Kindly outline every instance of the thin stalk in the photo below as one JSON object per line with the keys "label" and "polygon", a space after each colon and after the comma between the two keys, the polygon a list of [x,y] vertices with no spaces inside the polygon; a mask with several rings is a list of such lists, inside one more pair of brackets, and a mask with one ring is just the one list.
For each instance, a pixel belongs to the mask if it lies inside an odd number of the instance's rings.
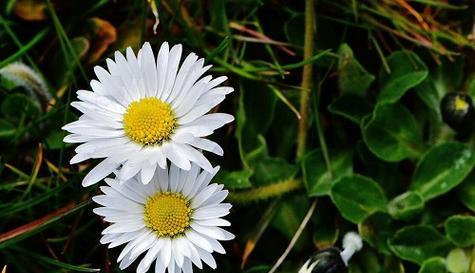
{"label": "thin stalk", "polygon": [[[300,103],[300,112],[301,118],[299,121],[299,127],[297,139],[297,159],[301,158],[305,151],[307,137],[308,121],[309,103],[312,87],[312,82],[313,66],[310,62],[303,67],[302,82],[301,86],[302,88]],[[310,59],[313,55],[314,41],[314,27],[315,21],[314,0],[306,0],[305,5],[305,29],[304,52],[304,60]]]}
{"label": "thin stalk", "polygon": [[314,199],[312,202],[308,211],[300,225],[298,229],[292,238],[288,246],[285,251],[279,258],[268,273],[274,273],[282,263],[288,255],[289,254],[291,249],[293,248],[307,224],[314,212],[317,204],[317,199]]}

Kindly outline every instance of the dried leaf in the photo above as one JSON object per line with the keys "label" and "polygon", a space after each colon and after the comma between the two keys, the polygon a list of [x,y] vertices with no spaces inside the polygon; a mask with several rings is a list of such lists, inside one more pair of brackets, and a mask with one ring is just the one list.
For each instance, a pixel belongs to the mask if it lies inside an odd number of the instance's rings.
{"label": "dried leaf", "polygon": [[46,19],[46,12],[47,6],[45,2],[40,0],[17,0],[14,7],[14,13],[19,17],[24,20],[31,21],[40,21]]}
{"label": "dried leaf", "polygon": [[109,22],[97,17],[95,17],[88,20],[88,25],[90,29],[90,35],[91,47],[89,52],[88,63],[96,63],[107,50],[111,44],[117,40],[117,32],[115,27]]}
{"label": "dried leaf", "polygon": [[34,230],[39,227],[40,227],[47,222],[53,218],[61,215],[66,213],[76,207],[76,203],[69,203],[69,204],[57,210],[42,217],[24,225],[18,227],[14,229],[1,234],[0,235],[0,243],[1,243],[19,236]]}

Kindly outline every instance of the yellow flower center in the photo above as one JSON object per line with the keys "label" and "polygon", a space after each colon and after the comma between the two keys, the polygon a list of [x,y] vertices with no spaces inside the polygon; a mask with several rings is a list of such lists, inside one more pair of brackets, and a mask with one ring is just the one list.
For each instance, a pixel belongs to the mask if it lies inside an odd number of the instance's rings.
{"label": "yellow flower center", "polygon": [[130,103],[123,118],[124,129],[127,136],[134,141],[143,145],[159,145],[169,140],[177,125],[175,116],[170,105],[154,97],[149,97]]}
{"label": "yellow flower center", "polygon": [[159,237],[173,237],[184,233],[186,229],[190,226],[192,210],[189,202],[181,193],[163,192],[157,192],[154,196],[147,199],[145,206],[145,220],[146,226],[156,232]]}
{"label": "yellow flower center", "polygon": [[459,96],[456,96],[454,104],[455,106],[455,110],[458,111],[466,111],[469,106],[469,105],[464,99]]}

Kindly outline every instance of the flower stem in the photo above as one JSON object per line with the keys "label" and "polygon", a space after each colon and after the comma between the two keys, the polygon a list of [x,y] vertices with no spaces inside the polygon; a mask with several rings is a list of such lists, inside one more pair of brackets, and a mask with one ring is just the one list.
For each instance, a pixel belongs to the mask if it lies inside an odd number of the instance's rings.
{"label": "flower stem", "polygon": [[272,184],[241,191],[231,192],[227,199],[233,203],[245,204],[260,201],[266,200],[271,198],[278,197],[283,195],[294,191],[298,189],[302,186],[302,182],[298,179],[288,179]]}
{"label": "flower stem", "polygon": [[[301,87],[302,87],[300,103],[300,112],[301,118],[299,121],[299,129],[297,139],[297,159],[301,158],[304,155],[307,136],[308,121],[309,103],[312,87],[312,80],[313,68],[312,63],[308,63],[303,68],[302,80]],[[314,43],[314,27],[315,21],[314,0],[305,0],[305,25],[304,56],[304,60],[310,59],[313,55]]]}

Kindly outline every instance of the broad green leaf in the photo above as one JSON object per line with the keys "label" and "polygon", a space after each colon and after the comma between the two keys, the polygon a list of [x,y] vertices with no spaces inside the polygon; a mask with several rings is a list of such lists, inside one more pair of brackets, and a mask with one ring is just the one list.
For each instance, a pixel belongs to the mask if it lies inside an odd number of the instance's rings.
{"label": "broad green leaf", "polygon": [[458,189],[458,196],[461,202],[468,208],[474,212],[475,212],[475,172],[471,172],[464,180]]}
{"label": "broad green leaf", "polygon": [[448,218],[445,223],[445,229],[448,239],[452,241],[456,245],[462,247],[469,247],[475,243],[475,216],[465,216],[455,215]]}
{"label": "broad green leaf", "polygon": [[386,209],[387,201],[383,191],[377,183],[370,178],[359,175],[349,175],[341,178],[336,182],[331,189],[331,199],[345,219],[357,224],[363,221],[368,216],[378,211],[383,211]]}
{"label": "broad green leaf", "polygon": [[249,180],[253,173],[253,171],[249,169],[245,169],[245,170],[236,171],[232,171],[220,170],[217,175],[215,179],[217,181],[220,183],[224,184],[226,188],[233,189],[239,189],[248,188],[252,186],[251,182]]}
{"label": "broad green leaf", "polygon": [[249,169],[253,170],[253,175],[249,178],[253,185],[263,185],[275,183],[284,180],[289,179],[294,177],[298,170],[297,166],[293,164],[288,163],[285,159],[276,157],[269,156],[266,141],[262,136],[258,136],[259,146],[248,154],[245,159],[247,163]]}
{"label": "broad green leaf", "polygon": [[[379,273],[383,272],[383,266],[377,254],[373,249],[369,248],[363,248],[358,254],[357,256],[352,257],[349,263],[349,273],[359,272],[364,273]],[[332,270],[328,270],[326,271],[320,271],[321,272],[332,272]],[[336,271],[339,273],[345,271]]]}
{"label": "broad green leaf", "polygon": [[388,212],[393,218],[401,220],[407,220],[411,218],[416,214],[420,212],[424,207],[424,201],[420,195],[417,192],[409,191],[396,197],[389,202],[388,207]]}
{"label": "broad green leaf", "polygon": [[355,159],[355,164],[356,166],[360,165],[362,174],[370,177],[378,183],[384,191],[387,196],[395,196],[406,190],[406,186],[400,182],[406,179],[400,171],[399,164],[397,163],[384,161],[372,153],[364,142],[360,140],[356,146],[356,152],[357,156]]}
{"label": "broad green leaf", "polygon": [[389,241],[389,247],[396,255],[402,259],[416,263],[421,264],[427,259],[438,256],[445,256],[451,248],[451,243],[441,234],[437,230],[431,226],[418,225],[416,226],[407,226],[397,231]]}
{"label": "broad green leaf", "polygon": [[352,94],[343,94],[334,100],[328,107],[329,111],[334,114],[339,115],[352,121],[359,125],[364,117],[371,113],[372,107],[367,101],[367,100],[359,96]]}
{"label": "broad green leaf", "polygon": [[363,128],[363,138],[368,147],[375,155],[384,160],[392,162],[396,162],[408,158],[419,156],[423,148],[422,137],[417,124],[412,114],[403,106],[399,104],[385,105],[377,107],[373,117]]}
{"label": "broad green leaf", "polygon": [[447,256],[446,261],[445,260],[447,267],[448,271],[452,273],[462,273],[469,272],[470,262],[470,257],[466,254],[464,250],[460,248],[455,248],[451,250]]}
{"label": "broad green leaf", "polygon": [[392,237],[396,229],[394,222],[388,214],[380,212],[376,212],[368,217],[362,222],[358,225],[358,229],[359,233],[366,242],[377,250],[381,253],[387,255],[392,255],[391,251],[388,245],[388,239]]}
{"label": "broad green leaf", "polygon": [[245,159],[247,153],[251,152],[259,146],[259,142],[257,136],[260,134],[265,134],[271,125],[274,115],[274,110],[277,102],[277,98],[267,85],[256,82],[252,82],[247,80],[242,80],[240,90],[240,100],[236,116],[237,127],[236,130],[236,137],[237,137],[242,160],[245,164],[247,163]]}
{"label": "broad green leaf", "polygon": [[428,75],[428,71],[426,66],[415,53],[408,51],[398,51],[391,54],[387,59],[391,71],[388,75],[385,69],[381,68],[379,75],[382,88],[378,98],[378,104],[393,103],[397,102],[407,91],[421,83]]}
{"label": "broad green leaf", "polygon": [[329,174],[327,168],[321,149],[315,149],[306,154],[302,161],[302,166],[303,180],[307,190],[307,194],[310,196],[317,196],[328,195],[335,181],[341,177],[352,173],[352,155],[350,152],[346,152],[332,154],[331,161],[332,173],[334,177],[331,179]]}
{"label": "broad green leaf", "polygon": [[39,104],[35,102],[29,97],[20,93],[13,93],[15,94],[8,95],[3,101],[1,105],[1,111],[5,118],[10,121],[18,122],[22,117],[31,119],[36,117],[40,114],[41,110]]}
{"label": "broad green leaf", "polygon": [[463,144],[455,142],[448,142],[433,147],[423,156],[419,162],[415,171],[412,183],[410,188],[421,195],[425,201],[438,196],[447,192],[462,182],[472,169],[475,164],[475,157],[471,149]]}
{"label": "broad green leaf", "polygon": [[440,257],[433,257],[423,262],[418,272],[419,273],[446,273],[447,271],[445,262],[444,258]]}
{"label": "broad green leaf", "polygon": [[424,81],[415,88],[417,94],[424,103],[425,104],[440,117],[440,102],[443,96],[437,89],[433,80],[432,77],[427,77]]}
{"label": "broad green leaf", "polygon": [[339,88],[342,93],[350,93],[356,95],[363,96],[366,92],[375,78],[372,74],[367,71],[358,61],[354,56],[352,50],[348,44],[342,44],[340,47],[338,52],[339,56],[338,70],[339,74],[338,83]]}

